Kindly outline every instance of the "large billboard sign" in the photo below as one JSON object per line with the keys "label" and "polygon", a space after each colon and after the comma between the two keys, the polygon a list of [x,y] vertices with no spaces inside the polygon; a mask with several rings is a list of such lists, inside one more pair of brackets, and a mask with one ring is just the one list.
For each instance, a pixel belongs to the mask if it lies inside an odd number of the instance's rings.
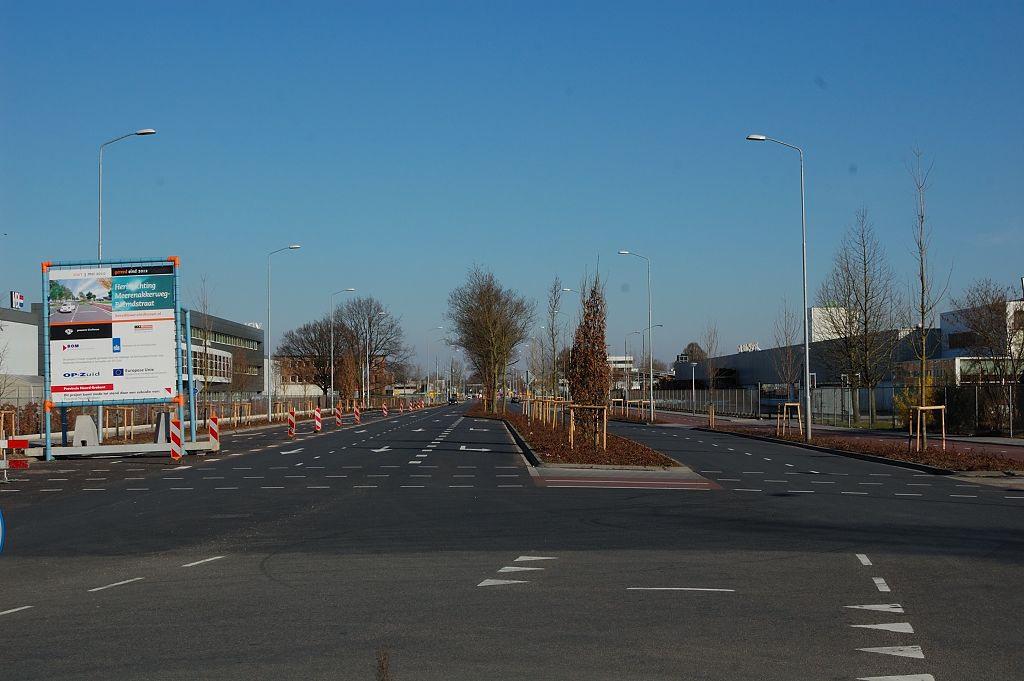
{"label": "large billboard sign", "polygon": [[125,264],[106,266],[53,266],[48,274],[49,366],[51,400],[55,405],[133,401],[167,402],[177,396],[178,364],[176,282],[174,261],[165,263]]}

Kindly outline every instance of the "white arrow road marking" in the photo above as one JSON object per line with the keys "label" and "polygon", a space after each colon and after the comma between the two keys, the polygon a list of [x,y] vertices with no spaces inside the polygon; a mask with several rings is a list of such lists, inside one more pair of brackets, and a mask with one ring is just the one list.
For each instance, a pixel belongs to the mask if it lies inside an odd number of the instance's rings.
{"label": "white arrow road marking", "polygon": [[528,583],[527,581],[519,580],[505,580],[491,579],[487,579],[476,585],[479,587],[483,587],[501,585],[517,584]]}
{"label": "white arrow road marking", "polygon": [[544,570],[544,568],[536,567],[512,566],[507,566],[498,570],[499,573],[504,573],[524,571],[533,571]]}
{"label": "white arrow road marking", "polygon": [[384,447],[377,449],[372,449],[371,451],[375,453],[380,453],[385,452],[390,450],[390,447],[385,445]]}
{"label": "white arrow road marking", "polygon": [[471,448],[464,446],[466,445],[461,445],[459,451],[468,451],[485,452],[489,452],[492,450],[485,448]]}
{"label": "white arrow road marking", "polygon": [[857,681],[935,681],[934,675],[929,674],[913,674],[909,675],[880,676],[874,677],[859,677]]}
{"label": "white arrow road marking", "polygon": [[411,431],[412,432],[423,432],[426,430],[422,428],[418,428]]}
{"label": "white arrow road marking", "polygon": [[857,609],[861,609],[900,614],[904,614],[904,610],[902,606],[898,604],[883,604],[861,605],[855,605],[845,606],[846,608]]}
{"label": "white arrow road marking", "polygon": [[282,451],[281,454],[292,454],[297,453],[303,451],[303,448],[297,448],[297,449],[285,451]]}
{"label": "white arrow road marking", "polygon": [[894,646],[891,647],[860,648],[859,651],[920,659],[924,659],[924,655],[921,646]]}
{"label": "white arrow road marking", "polygon": [[553,557],[532,556],[524,555],[516,558],[514,562],[538,561],[541,560],[553,560],[557,558]]}
{"label": "white arrow road marking", "polygon": [[872,624],[854,625],[850,625],[851,627],[884,630],[899,633],[914,633],[912,625],[908,622],[898,622],[894,623]]}

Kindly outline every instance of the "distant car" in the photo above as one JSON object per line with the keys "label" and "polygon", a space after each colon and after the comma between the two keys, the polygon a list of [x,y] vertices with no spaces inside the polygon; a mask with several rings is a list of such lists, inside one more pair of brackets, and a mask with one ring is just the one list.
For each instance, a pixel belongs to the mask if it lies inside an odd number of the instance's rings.
{"label": "distant car", "polygon": [[458,404],[458,399],[453,396],[449,398],[448,403],[449,405],[453,405]]}
{"label": "distant car", "polygon": [[74,312],[76,308],[74,304],[69,302],[64,302],[60,307],[58,311],[60,313],[69,313]]}
{"label": "distant car", "polygon": [[512,396],[511,398],[511,402],[514,403],[520,403],[520,397],[518,396]]}

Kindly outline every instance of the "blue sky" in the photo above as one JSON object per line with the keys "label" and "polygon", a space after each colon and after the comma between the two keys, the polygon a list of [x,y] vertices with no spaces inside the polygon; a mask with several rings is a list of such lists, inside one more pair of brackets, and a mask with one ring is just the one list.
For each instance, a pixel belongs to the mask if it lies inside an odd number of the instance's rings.
{"label": "blue sky", "polygon": [[6,2],[0,12],[0,229],[0,284],[39,301],[39,261],[95,257],[98,145],[137,128],[156,127],[157,136],[125,139],[104,154],[104,256],[111,258],[182,255],[184,302],[191,302],[205,273],[214,313],[241,321],[266,321],[266,253],[296,241],[303,249],[273,256],[274,335],[327,312],[330,292],[347,287],[378,298],[399,316],[422,359],[429,328],[442,324],[448,296],[476,263],[543,306],[546,287],[557,273],[570,288],[599,265],[608,283],[608,344],[619,353],[626,333],[647,326],[647,295],[644,262],[615,254],[625,248],[652,257],[656,356],[668,361],[714,319],[724,352],[750,340],[771,346],[772,324],[783,296],[800,308],[799,170],[795,151],[743,140],[753,131],[801,145],[806,151],[810,285],[815,290],[858,207],[867,207],[901,281],[913,277],[914,190],[905,167],[916,144],[934,164],[928,208],[933,230],[932,260],[955,294],[981,275],[1012,285],[1024,274],[1024,224],[1021,206],[1024,91],[1021,3],[876,2],[779,4],[603,3],[598,2],[148,3]]}

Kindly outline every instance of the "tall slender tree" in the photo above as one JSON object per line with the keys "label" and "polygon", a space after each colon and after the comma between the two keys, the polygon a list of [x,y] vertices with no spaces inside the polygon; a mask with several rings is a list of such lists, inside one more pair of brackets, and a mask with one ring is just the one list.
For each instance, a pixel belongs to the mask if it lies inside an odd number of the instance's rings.
{"label": "tall slender tree", "polygon": [[[574,336],[572,359],[569,370],[569,383],[574,402],[585,405],[607,405],[611,376],[607,359],[606,338],[606,303],[602,281],[599,274],[589,281],[585,279],[581,287],[582,303],[582,317]],[[581,412],[577,418],[582,437],[596,445],[598,444],[600,415],[590,412]]]}

